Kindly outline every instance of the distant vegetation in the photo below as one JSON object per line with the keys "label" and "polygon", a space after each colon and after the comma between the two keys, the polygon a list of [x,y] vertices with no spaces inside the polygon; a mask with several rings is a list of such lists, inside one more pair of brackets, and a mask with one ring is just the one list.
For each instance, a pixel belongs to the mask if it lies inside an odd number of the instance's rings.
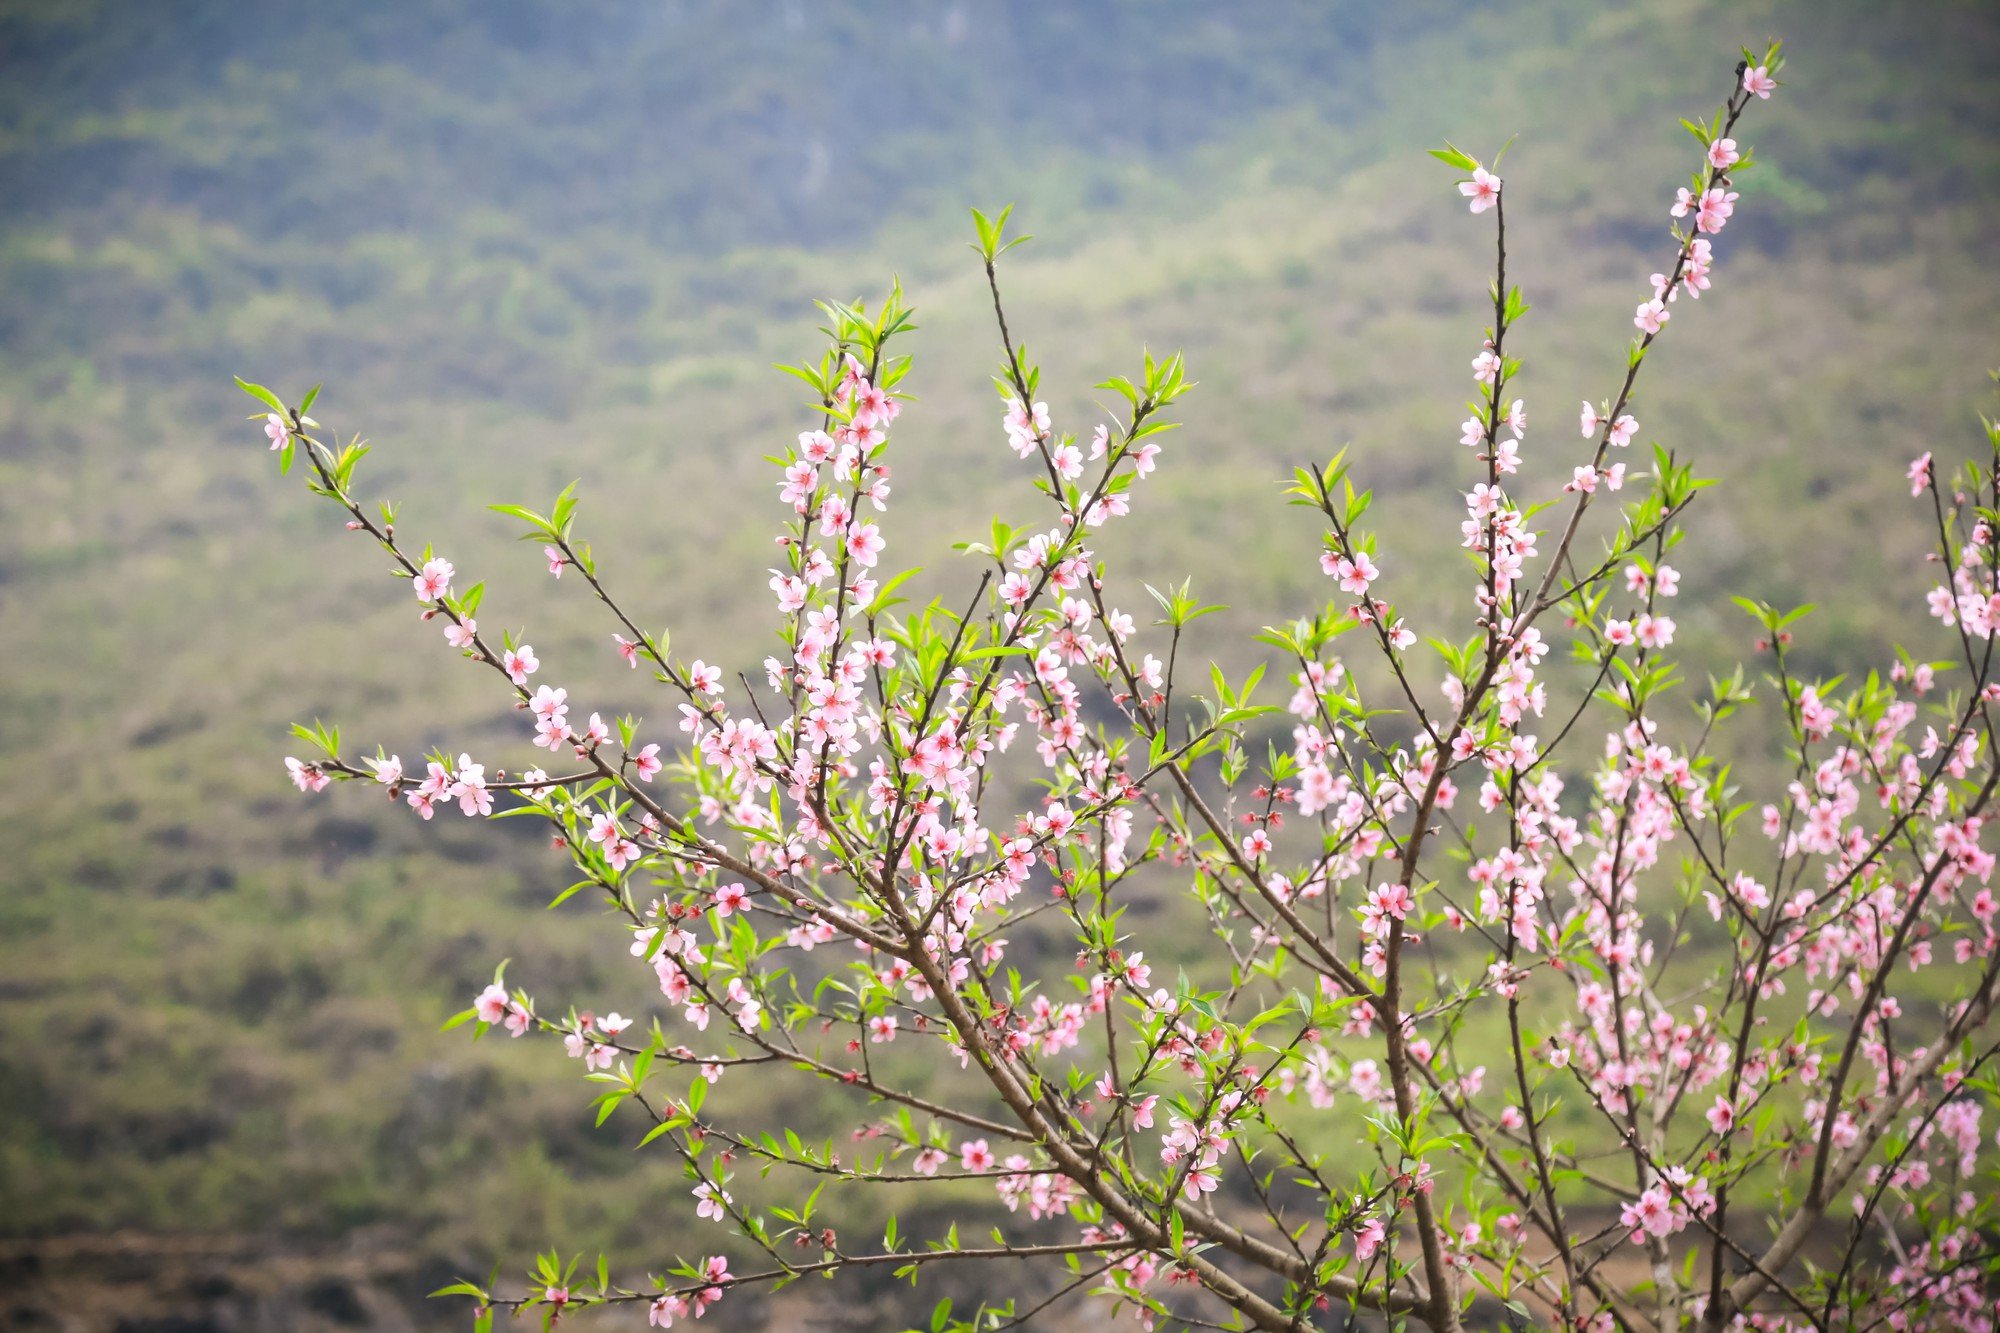
{"label": "distant vegetation", "polygon": [[[1387,532],[1457,508],[1453,451],[1486,257],[1419,150],[1447,135],[1489,154],[1509,137],[1509,207],[1537,220],[1516,261],[1537,313],[1530,422],[1553,439],[1602,388],[1635,282],[1657,263],[1683,138],[1660,128],[1714,99],[1683,97],[1737,43],[1787,38],[1790,88],[1752,137],[1762,165],[1725,259],[1730,281],[1649,368],[1644,431],[1724,480],[1694,517],[1686,585],[1806,602],[1843,588],[1843,611],[1808,620],[1807,664],[1843,669],[1912,618],[1923,515],[1899,506],[1901,465],[1926,447],[1956,455],[1996,361],[1993,209],[2000,200],[2000,21],[1985,4],[1244,5],[923,6],[467,3],[454,5],[0,5],[0,633],[10,690],[0,741],[0,1229],[31,1236],[110,1228],[329,1235],[383,1223],[475,1260],[569,1237],[671,1248],[635,1191],[590,1188],[636,1169],[618,1136],[590,1133],[574,1071],[535,1053],[438,1039],[433,1030],[531,937],[545,993],[584,996],[607,961],[586,947],[593,907],[542,911],[562,870],[521,823],[522,841],[295,800],[279,765],[295,715],[364,719],[406,755],[444,737],[517,735],[446,681],[452,662],[392,675],[380,653],[418,633],[335,532],[262,467],[231,373],[297,391],[325,377],[319,417],[378,440],[377,479],[423,528],[463,533],[464,565],[534,574],[532,554],[476,508],[489,494],[538,501],[580,478],[586,526],[629,573],[700,567],[706,588],[648,609],[753,664],[764,653],[737,593],[761,589],[769,534],[761,457],[795,418],[796,388],[767,367],[811,349],[810,298],[872,290],[900,272],[923,327],[900,446],[897,546],[943,568],[1007,466],[962,209],[1011,199],[1031,232],[1009,295],[1061,418],[1078,419],[1134,343],[1185,351],[1202,387],[1150,502],[1174,523],[1119,533],[1121,564],[1196,585],[1252,628],[1318,591],[1314,528],[1279,507],[1274,480],[1350,441]],[[490,609],[497,623],[533,621],[543,656],[596,662],[609,697],[639,713],[667,708],[628,679],[587,607],[546,590]],[[1749,630],[1723,614],[1686,620],[1683,638],[1733,660]],[[1842,521],[1866,515],[1881,540],[1863,545]],[[309,595],[310,624],[276,607]]]}

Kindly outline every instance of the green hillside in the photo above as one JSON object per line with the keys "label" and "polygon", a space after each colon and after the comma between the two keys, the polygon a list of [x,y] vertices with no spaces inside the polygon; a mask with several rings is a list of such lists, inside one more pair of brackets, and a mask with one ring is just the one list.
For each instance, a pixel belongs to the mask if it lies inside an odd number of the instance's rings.
{"label": "green hillside", "polygon": [[[584,530],[614,578],[687,652],[746,666],[760,659],[776,488],[762,456],[800,427],[798,398],[769,366],[815,348],[813,297],[873,295],[898,274],[919,313],[912,405],[900,425],[891,553],[953,587],[951,540],[1030,511],[986,381],[997,355],[963,210],[1010,200],[1036,241],[1009,258],[1009,313],[1041,362],[1059,426],[1088,432],[1096,383],[1152,350],[1183,349],[1198,382],[1145,512],[1107,545],[1126,587],[1186,576],[1231,610],[1201,651],[1247,661],[1244,632],[1318,602],[1317,534],[1273,483],[1346,443],[1377,496],[1384,571],[1416,614],[1463,610],[1466,580],[1449,545],[1402,535],[1457,530],[1467,361],[1478,348],[1489,242],[1423,149],[1448,137],[1484,155],[1506,142],[1511,263],[1536,310],[1524,326],[1531,468],[1566,477],[1576,401],[1606,395],[1694,147],[1675,122],[1722,99],[1737,46],[1785,37],[1788,86],[1748,118],[1757,158],[1708,297],[1677,315],[1638,400],[1644,431],[1716,475],[1684,553],[1683,639],[1716,664],[1746,652],[1745,623],[1715,590],[1822,604],[1801,648],[1807,669],[1881,663],[1890,638],[1920,638],[1924,515],[1905,504],[1901,469],[1924,448],[1955,457],[1994,403],[2000,15],[1981,3],[1306,4],[854,5],[16,3],[0,18],[0,635],[11,693],[0,734],[0,1232],[42,1244],[88,1232],[390,1236],[427,1261],[484,1265],[552,1242],[674,1248],[654,1198],[682,1182],[588,1125],[586,1091],[560,1053],[435,1034],[506,956],[546,995],[643,1005],[581,901],[545,913],[564,865],[524,823],[414,822],[348,792],[308,803],[283,780],[290,721],[319,715],[408,756],[441,741],[529,758],[517,721],[469,683],[370,556],[271,466],[230,375],[323,394],[314,415],[377,441],[370,489],[492,587],[482,620],[531,626],[542,657],[616,709],[668,714],[609,652],[609,629],[483,506],[581,486]],[[789,1124],[826,1121],[809,1088],[770,1090]]]}

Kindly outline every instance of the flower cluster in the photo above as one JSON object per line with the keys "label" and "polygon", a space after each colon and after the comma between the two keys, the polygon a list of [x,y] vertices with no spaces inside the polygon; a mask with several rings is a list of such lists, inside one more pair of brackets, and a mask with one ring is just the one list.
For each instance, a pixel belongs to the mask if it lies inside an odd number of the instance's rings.
{"label": "flower cluster", "polygon": [[[542,818],[630,949],[639,1017],[544,1009],[497,977],[459,1021],[559,1037],[599,1095],[599,1116],[686,1168],[688,1216],[732,1250],[638,1280],[586,1282],[548,1254],[513,1296],[462,1283],[488,1309],[643,1304],[655,1328],[698,1317],[729,1290],[827,1272],[972,1260],[1048,1260],[1137,1318],[1292,1330],[1341,1308],[1449,1330],[1487,1319],[1481,1291],[1568,1328],[1993,1327],[1994,1152],[1983,1128],[2000,986],[1993,824],[2000,427],[1988,461],[1948,478],[1928,453],[1905,476],[1936,515],[1942,578],[1927,599],[1946,657],[1881,660],[1869,674],[1822,675],[1794,650],[1795,613],[1750,602],[1762,685],[1736,672],[1688,707],[1676,669],[1682,521],[1703,484],[1668,447],[1630,463],[1640,371],[1682,306],[1716,291],[1717,247],[1753,162],[1740,120],[1777,87],[1778,49],[1746,56],[1671,212],[1671,261],[1650,278],[1610,396],[1581,402],[1582,448],[1544,494],[1533,485],[1518,329],[1530,307],[1507,273],[1507,201],[1494,166],[1440,149],[1496,240],[1491,320],[1472,359],[1459,548],[1472,570],[1464,625],[1413,625],[1390,595],[1424,561],[1385,548],[1343,455],[1294,475],[1328,600],[1258,640],[1273,655],[1246,675],[1189,664],[1191,628],[1210,611],[1185,583],[1124,600],[1094,542],[1156,472],[1186,372],[1175,356],[1097,386],[1122,408],[1083,438],[1064,432],[1004,314],[997,272],[1008,216],[975,218],[1002,345],[995,463],[1019,469],[1047,509],[961,546],[979,574],[969,600],[908,603],[884,532],[911,317],[903,300],[824,306],[831,342],[817,362],[789,368],[816,406],[775,462],[782,521],[768,574],[780,645],[756,673],[676,660],[605,584],[565,492],[546,513],[506,504],[558,579],[603,604],[619,660],[658,678],[681,740],[642,740],[645,723],[575,706],[525,642],[479,630],[480,589],[429,548],[411,550],[352,496],[353,455],[261,388],[272,446],[305,451],[318,487],[411,578],[426,618],[513,699],[552,766],[514,774],[437,753],[416,781],[393,754],[350,764],[334,731],[300,728],[319,754],[287,763],[301,791],[371,780],[416,809]],[[854,1249],[819,1214],[867,1186],[968,1188],[1002,1225],[990,1245],[944,1234]],[[820,1080],[853,1100],[841,1148],[753,1118],[784,1079]],[[1732,768],[1724,723],[1760,700],[1766,727]],[[940,1311],[934,1327],[985,1328],[991,1319]],[[1613,1276],[1636,1250],[1646,1285]]]}

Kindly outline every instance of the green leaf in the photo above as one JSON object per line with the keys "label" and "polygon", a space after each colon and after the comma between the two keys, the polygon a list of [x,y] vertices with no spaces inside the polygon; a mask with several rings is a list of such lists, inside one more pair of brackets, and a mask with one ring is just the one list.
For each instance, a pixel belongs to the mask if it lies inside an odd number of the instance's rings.
{"label": "green leaf", "polygon": [[1772,625],[1774,614],[1770,609],[1741,595],[1731,597],[1732,602],[1754,619],[1768,628]]}
{"label": "green leaf", "polygon": [[828,387],[820,373],[806,367],[777,363],[775,368],[802,380],[820,394],[823,399],[828,396]]}
{"label": "green leaf", "polygon": [[546,910],[552,910],[558,907],[583,888],[589,887],[594,881],[584,880],[571,885],[556,895],[548,904]]}
{"label": "green leaf", "polygon": [[999,253],[998,243],[1012,208],[1011,204],[1001,210],[997,217],[991,218],[976,208],[971,210],[978,238],[977,250],[987,262],[991,262]]}
{"label": "green leaf", "polygon": [[287,408],[277,396],[264,386],[246,381],[240,377],[234,377],[238,387],[267,405],[274,411],[282,416],[287,415]]}
{"label": "green leaf", "polygon": [[1430,155],[1464,172],[1471,172],[1479,168],[1479,162],[1447,141],[1445,149],[1428,149]]}
{"label": "green leaf", "polygon": [[1809,614],[1817,608],[1812,604],[1804,604],[1786,613],[1777,619],[1775,628],[1782,629]]}

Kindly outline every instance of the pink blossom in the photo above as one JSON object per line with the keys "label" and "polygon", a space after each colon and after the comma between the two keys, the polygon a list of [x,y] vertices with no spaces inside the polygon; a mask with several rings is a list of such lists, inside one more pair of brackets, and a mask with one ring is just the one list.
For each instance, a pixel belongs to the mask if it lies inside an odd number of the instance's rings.
{"label": "pink blossom", "polygon": [[[842,535],[855,515],[842,495],[835,493],[825,497],[815,514],[821,535],[830,537]],[[809,549],[805,552],[807,563],[804,573],[810,582],[818,584],[830,571],[818,560],[822,553],[815,549]]]}
{"label": "pink blossom", "polygon": [[1644,1192],[1636,1202],[1623,1205],[1621,1211],[1621,1221],[1631,1232],[1631,1238],[1634,1243],[1642,1243],[1646,1235],[1664,1237],[1673,1231],[1671,1206],[1666,1191],[1658,1185]]}
{"label": "pink blossom", "polygon": [[[1204,1194],[1212,1193],[1219,1188],[1220,1178],[1219,1171],[1212,1166],[1205,1166],[1188,1172],[1183,1184],[1182,1191],[1183,1195],[1191,1200],[1199,1201]],[[1479,205],[1475,202],[1474,211],[1479,211]]]}
{"label": "pink blossom", "polygon": [[801,459],[808,464],[816,466],[826,462],[835,455],[835,441],[821,429],[802,433],[798,437],[798,451]]}
{"label": "pink blossom", "polygon": [[732,1196],[715,1185],[705,1181],[695,1186],[692,1192],[698,1202],[696,1216],[720,1222],[727,1218],[727,1205],[733,1201]]}
{"label": "pink blossom", "polygon": [[331,778],[317,766],[288,756],[285,762],[290,777],[300,791],[316,793],[325,789],[331,783]]}
{"label": "pink blossom", "polygon": [[847,531],[846,548],[850,557],[863,568],[871,568],[875,566],[879,554],[886,544],[877,525],[871,522],[856,524]]}
{"label": "pink blossom", "polygon": [[1718,138],[1710,144],[1706,154],[1709,165],[1718,170],[1725,170],[1740,161],[1741,155],[1733,138]]}
{"label": "pink blossom", "polygon": [[476,997],[474,1007],[479,1021],[490,1026],[499,1024],[505,1016],[510,1002],[505,988],[496,983],[490,985]]}
{"label": "pink blossom", "polygon": [[412,581],[417,600],[429,602],[436,601],[447,596],[455,569],[449,561],[442,558],[435,558],[426,562]]}
{"label": "pink blossom", "polygon": [[[709,1283],[725,1283],[733,1280],[729,1271],[726,1257],[714,1256],[707,1259],[704,1268],[704,1275]],[[694,1299],[699,1307],[704,1308],[720,1300],[724,1294],[719,1286],[709,1286],[697,1293]],[[695,1312],[700,1316],[701,1310]]]}
{"label": "pink blossom", "polygon": [[1734,205],[1739,196],[1737,192],[1727,190],[1719,185],[1704,191],[1696,211],[1696,227],[1699,232],[1711,234],[1716,233],[1723,229],[1733,213]]}
{"label": "pink blossom", "polygon": [[1640,616],[1634,627],[1634,634],[1640,646],[1649,649],[1661,649],[1671,644],[1676,626],[1670,617],[1649,615]]}
{"label": "pink blossom", "polygon": [[780,500],[802,514],[808,512],[811,498],[817,489],[819,476],[817,468],[809,462],[801,460],[786,467],[783,481],[780,485]]}
{"label": "pink blossom", "polygon": [[[1326,571],[1337,579],[1342,589],[1357,596],[1365,596],[1371,584],[1379,575],[1379,570],[1366,553],[1358,552],[1351,558],[1342,556],[1335,559],[1331,568]],[[1323,558],[1322,563],[1324,569],[1327,564]]]}
{"label": "pink blossom", "polygon": [[1595,407],[1587,401],[1582,403],[1580,421],[1581,435],[1586,438],[1594,434],[1602,423],[1603,419]]}
{"label": "pink blossom", "polygon": [[836,442],[844,447],[845,463],[841,455],[836,455],[836,469],[843,475],[851,475],[858,461],[869,454],[886,439],[886,433],[875,423],[864,424],[857,421],[838,426],[833,434]]}
{"label": "pink blossom", "polygon": [[1050,419],[1046,403],[1038,402],[1033,404],[1032,414],[1019,400],[1010,400],[1004,419],[1010,445],[1020,457],[1025,458],[1036,449],[1039,440],[1047,435],[1050,429]]}
{"label": "pink blossom", "polygon": [[426,820],[432,818],[435,800],[447,799],[453,785],[453,779],[449,769],[437,761],[428,761],[426,778],[406,794],[406,801]]}
{"label": "pink blossom", "polygon": [[663,764],[659,757],[660,746],[656,743],[650,743],[642,748],[633,758],[632,762],[638,777],[643,781],[650,782],[663,769]]}
{"label": "pink blossom", "polygon": [[1743,88],[1761,99],[1768,99],[1778,85],[1766,66],[1757,66],[1744,71],[1742,83]]}
{"label": "pink blossom", "polygon": [[968,1172],[984,1172],[993,1168],[996,1159],[990,1150],[987,1140],[982,1138],[961,1145],[960,1152],[961,1169]]}
{"label": "pink blossom", "polygon": [[1638,421],[1628,414],[1619,416],[1612,425],[1608,438],[1611,445],[1615,447],[1625,447],[1629,445],[1638,428]]}
{"label": "pink blossom", "polygon": [[447,623],[443,630],[444,637],[451,646],[461,649],[470,649],[474,647],[477,630],[476,620],[467,618],[461,621],[452,621]]}
{"label": "pink blossom", "polygon": [[502,667],[516,686],[525,686],[527,678],[538,669],[539,663],[532,647],[524,644],[517,649],[510,649],[502,654]]}
{"label": "pink blossom", "polygon": [[1491,174],[1483,167],[1476,167],[1472,179],[1459,184],[1460,193],[1470,200],[1470,211],[1476,215],[1497,204],[1502,184],[1500,178]]}
{"label": "pink blossom", "polygon": [[1657,298],[1638,305],[1634,320],[1634,325],[1649,335],[1657,334],[1661,328],[1671,317],[1663,302]]}
{"label": "pink blossom", "polygon": [[278,414],[272,413],[265,416],[265,432],[270,442],[269,449],[274,450],[281,449],[290,437],[290,427],[288,422]]}
{"label": "pink blossom", "polygon": [[851,395],[849,404],[852,411],[854,424],[862,426],[872,426],[890,416],[890,401],[886,393],[876,386],[863,381],[856,385]]}
{"label": "pink blossom", "polygon": [[1947,625],[1955,624],[1957,603],[1956,599],[1948,587],[1939,586],[1931,589],[1926,595],[1927,604],[1931,614]]}
{"label": "pink blossom", "polygon": [[570,562],[560,549],[552,545],[544,545],[543,552],[548,562],[549,572],[555,577],[559,579],[566,564]]}
{"label": "pink blossom", "polygon": [[781,612],[789,614],[802,610],[805,605],[808,588],[804,580],[783,572],[774,571],[768,585],[776,595],[778,607]]}
{"label": "pink blossom", "polygon": [[468,816],[489,815],[492,810],[492,798],[484,776],[484,767],[471,761],[469,754],[461,754],[453,786],[446,794],[458,798],[463,813]]}
{"label": "pink blossom", "polygon": [[1911,496],[1916,497],[1921,496],[1931,483],[1932,463],[1932,454],[1927,451],[1911,463],[1906,474],[1911,486]]}
{"label": "pink blossom", "polygon": [[1371,907],[1382,914],[1397,920],[1405,920],[1413,904],[1413,899],[1408,885],[1398,883],[1378,886],[1370,892],[1368,900]]}

